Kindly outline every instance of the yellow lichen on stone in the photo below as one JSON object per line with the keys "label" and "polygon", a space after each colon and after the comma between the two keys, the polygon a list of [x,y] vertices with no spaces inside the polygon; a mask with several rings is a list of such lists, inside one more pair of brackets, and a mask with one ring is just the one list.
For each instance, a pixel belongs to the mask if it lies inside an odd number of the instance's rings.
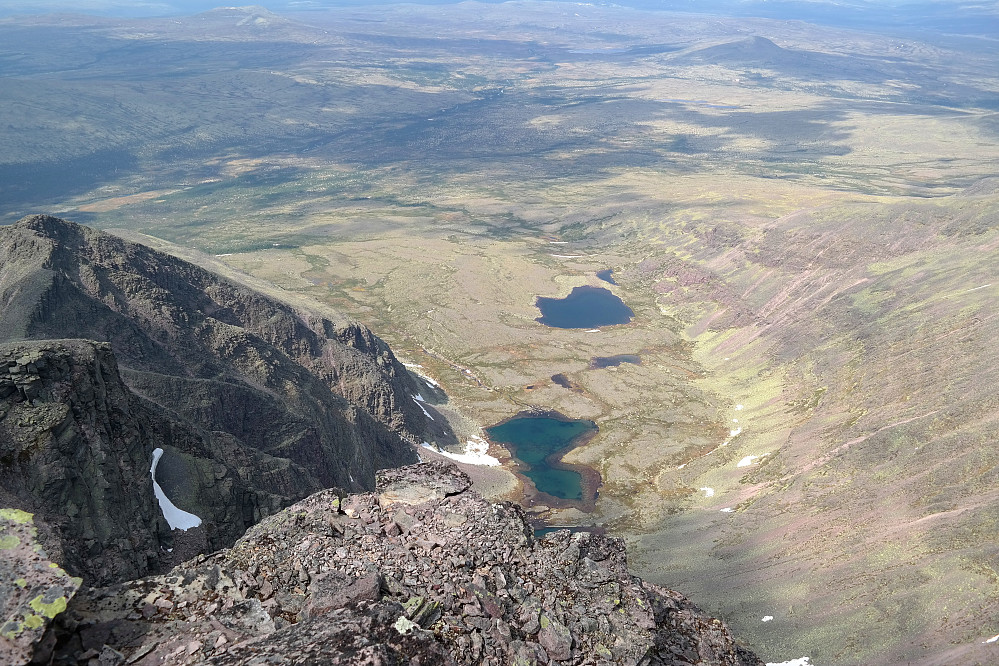
{"label": "yellow lichen on stone", "polygon": [[36,629],[42,627],[44,624],[44,618],[38,615],[30,614],[25,617],[24,626],[29,629]]}
{"label": "yellow lichen on stone", "polygon": [[27,583],[26,579],[24,578],[18,578],[14,581],[17,586],[22,588],[26,587]]}
{"label": "yellow lichen on stone", "polygon": [[21,623],[14,621],[8,621],[0,630],[0,635],[9,640],[14,640],[23,630]]}
{"label": "yellow lichen on stone", "polygon": [[54,617],[65,610],[67,606],[67,597],[61,596],[49,603],[43,602],[43,595],[39,595],[29,603],[32,609],[50,619]]}
{"label": "yellow lichen on stone", "polygon": [[20,544],[20,539],[13,535],[3,534],[5,535],[0,535],[0,550],[7,550],[15,548]]}
{"label": "yellow lichen on stone", "polygon": [[9,508],[0,509],[0,519],[5,519],[20,524],[27,524],[32,522],[33,514],[19,509]]}

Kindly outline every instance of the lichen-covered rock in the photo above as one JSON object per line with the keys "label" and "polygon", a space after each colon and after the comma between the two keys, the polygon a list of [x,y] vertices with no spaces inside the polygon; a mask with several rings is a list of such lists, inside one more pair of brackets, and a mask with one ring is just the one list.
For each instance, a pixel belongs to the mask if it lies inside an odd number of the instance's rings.
{"label": "lichen-covered rock", "polygon": [[45,630],[53,619],[64,610],[81,585],[81,579],[69,576],[61,567],[50,561],[36,540],[37,533],[31,514],[15,509],[0,509],[0,663],[14,665],[29,663],[34,653],[35,645],[42,640]]}
{"label": "lichen-covered rock", "polygon": [[[377,492],[343,497],[333,491],[321,491],[252,527],[231,549],[193,559],[165,575],[79,592],[53,633],[59,640],[54,653],[39,655],[55,664],[74,664],[87,652],[113,648],[133,664],[366,664],[370,663],[467,664],[680,664],[758,665],[762,662],[735,642],[723,623],[706,616],[680,595],[648,584],[628,573],[623,545],[619,540],[565,530],[536,541],[520,506],[486,501],[468,488],[467,479],[456,468],[440,463],[410,466],[383,476]],[[385,504],[383,497],[388,490],[423,501]],[[421,490],[407,494],[408,484]]]}
{"label": "lichen-covered rock", "polygon": [[415,479],[410,469],[385,469],[377,472],[378,501],[383,510],[397,504],[417,505],[435,499],[442,499],[448,496],[457,494],[468,489],[471,485],[469,478],[455,466],[440,462],[426,464],[425,470],[435,470],[435,473],[426,473]]}

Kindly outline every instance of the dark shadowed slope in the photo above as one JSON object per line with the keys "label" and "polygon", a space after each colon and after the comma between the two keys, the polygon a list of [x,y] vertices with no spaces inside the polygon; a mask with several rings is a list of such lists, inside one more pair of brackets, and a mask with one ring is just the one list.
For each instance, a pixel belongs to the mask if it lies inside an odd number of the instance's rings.
{"label": "dark shadowed slope", "polygon": [[0,230],[0,407],[2,487],[21,506],[55,523],[68,546],[66,562],[73,570],[108,581],[156,570],[173,542],[155,503],[149,471],[153,449],[165,449],[156,477],[166,494],[180,507],[206,520],[198,534],[184,534],[189,550],[228,544],[256,520],[315,490],[333,486],[359,490],[373,487],[375,469],[415,462],[412,441],[450,437],[414,403],[415,384],[387,346],[360,323],[309,316],[195,266],[144,247],[52,217],[34,216]]}

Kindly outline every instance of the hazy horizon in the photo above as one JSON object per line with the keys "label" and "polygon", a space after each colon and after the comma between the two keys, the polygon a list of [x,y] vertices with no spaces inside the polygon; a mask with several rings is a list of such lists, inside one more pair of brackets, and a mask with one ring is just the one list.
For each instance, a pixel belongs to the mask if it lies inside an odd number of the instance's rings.
{"label": "hazy horizon", "polygon": [[[668,11],[805,21],[819,24],[880,30],[913,29],[924,31],[973,35],[990,39],[999,32],[999,2],[982,3],[963,0],[896,0],[892,2],[808,0],[621,0],[617,2],[581,3],[610,7],[651,11]],[[52,13],[69,13],[126,18],[169,16],[193,14],[224,6],[260,6],[279,13],[319,11],[347,7],[385,6],[403,4],[434,5],[459,4],[451,0],[416,0],[406,3],[387,0],[263,0],[256,2],[224,3],[207,0],[174,0],[152,1],[120,0],[87,0],[83,2],[70,2],[66,0],[0,0],[0,17]],[[473,0],[485,4],[503,4],[506,0]],[[554,3],[560,0],[533,0],[537,2]]]}

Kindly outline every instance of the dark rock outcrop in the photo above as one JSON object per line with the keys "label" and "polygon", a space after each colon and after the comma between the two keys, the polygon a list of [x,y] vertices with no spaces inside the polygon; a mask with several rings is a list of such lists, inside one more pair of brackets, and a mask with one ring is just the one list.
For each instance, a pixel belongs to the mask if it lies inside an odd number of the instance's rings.
{"label": "dark rock outcrop", "polygon": [[[205,549],[213,550],[232,543],[253,523],[274,512],[319,485],[309,471],[297,464],[245,446],[222,434],[206,432],[176,418],[131,392],[121,379],[110,344],[81,340],[52,340],[0,345],[0,444],[0,496],[5,504],[36,512],[55,532],[42,538],[47,550],[70,570],[97,584],[133,578],[166,568]],[[169,496],[204,519],[205,525],[188,533],[171,532],[156,501],[150,471],[152,451],[161,447],[171,475],[157,473]]]}
{"label": "dark rock outcrop", "polygon": [[72,665],[105,653],[131,664],[390,664],[696,664],[759,665],[760,660],[736,644],[722,623],[706,616],[679,594],[645,583],[627,572],[623,544],[618,540],[565,530],[536,541],[518,505],[488,503],[471,490],[463,473],[443,462],[394,470],[379,481],[379,492],[342,497],[332,490],[321,491],[252,527],[231,549],[191,560],[162,575],[108,587],[81,589],[56,624],[37,659]]}
{"label": "dark rock outcrop", "polygon": [[[446,443],[452,435],[427,417],[413,399],[419,387],[384,342],[361,325],[345,318],[337,321],[303,313],[186,262],[112,236],[51,217],[34,215],[0,231],[0,500],[33,513],[54,530],[45,545],[70,571],[98,585],[161,571],[191,555],[231,544],[248,526],[319,489],[341,487],[356,491],[373,489],[375,470],[416,462],[413,443],[426,439]],[[150,465],[154,449],[164,450],[155,475],[164,493],[181,509],[203,518],[203,525],[187,532],[170,531],[154,499]]]}

